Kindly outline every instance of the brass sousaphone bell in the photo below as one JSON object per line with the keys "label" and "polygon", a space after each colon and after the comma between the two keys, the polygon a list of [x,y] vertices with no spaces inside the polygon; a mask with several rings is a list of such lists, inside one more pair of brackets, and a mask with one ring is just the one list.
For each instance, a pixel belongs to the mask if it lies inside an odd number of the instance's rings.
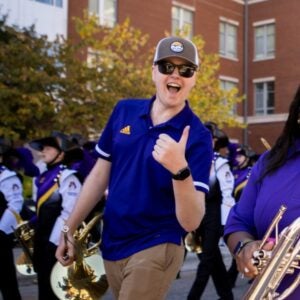
{"label": "brass sousaphone bell", "polygon": [[30,226],[28,221],[23,221],[18,225],[14,231],[14,234],[18,242],[21,246],[23,250],[16,260],[16,268],[19,273],[23,275],[28,276],[36,275],[36,274],[33,268],[32,258],[33,254],[33,243],[34,233],[35,235],[34,229]]}
{"label": "brass sousaphone bell", "polygon": [[71,266],[62,266],[58,261],[53,267],[50,279],[52,288],[54,292],[59,299],[77,300],[99,300],[104,295],[108,288],[108,284],[105,273],[103,260],[100,254],[99,247],[100,241],[88,248],[89,233],[92,228],[100,219],[100,215],[96,215],[87,225],[85,224],[74,233],[74,238],[76,253],[76,258]]}
{"label": "brass sousaphone bell", "polygon": [[202,246],[201,237],[198,235],[197,235],[195,231],[192,231],[187,234],[184,240],[185,247],[187,251],[199,254],[202,253]]}

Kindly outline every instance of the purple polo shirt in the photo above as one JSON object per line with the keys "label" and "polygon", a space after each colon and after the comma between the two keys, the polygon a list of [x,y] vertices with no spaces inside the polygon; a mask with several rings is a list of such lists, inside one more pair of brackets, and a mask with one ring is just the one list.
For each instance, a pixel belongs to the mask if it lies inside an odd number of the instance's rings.
{"label": "purple polo shirt", "polygon": [[[259,181],[260,176],[264,170],[264,160],[267,153],[263,154],[253,168],[248,182],[242,193],[241,197],[238,203],[232,208],[225,227],[224,235],[226,239],[230,233],[238,231],[244,231],[248,232],[258,239],[262,238],[267,230],[277,212],[282,204],[287,205],[287,210],[279,223],[279,232],[300,216],[300,141],[298,140],[294,148],[289,151],[288,159],[283,166],[270,175],[264,177],[262,181]],[[279,291],[285,289],[295,277],[294,275],[286,275],[284,280],[280,286]],[[286,299],[293,300],[300,299],[300,286]]]}
{"label": "purple polo shirt", "polygon": [[187,101],[183,110],[167,122],[154,126],[151,120],[150,115],[152,104],[155,98],[151,99],[122,100],[117,104],[102,134],[96,147],[99,157],[112,162],[108,196],[104,212],[104,223],[101,247],[103,258],[110,260],[118,260],[129,256],[137,252],[159,244],[168,242],[180,244],[185,231],[180,225],[175,214],[175,201],[171,173],[161,165],[153,159],[152,152],[156,141],[161,133],[168,134],[178,142],[186,125],[191,126],[186,148],[186,158],[190,167],[194,183],[196,189],[204,192],[208,192],[208,184],[209,172],[212,156],[212,145],[210,133],[191,110]]}

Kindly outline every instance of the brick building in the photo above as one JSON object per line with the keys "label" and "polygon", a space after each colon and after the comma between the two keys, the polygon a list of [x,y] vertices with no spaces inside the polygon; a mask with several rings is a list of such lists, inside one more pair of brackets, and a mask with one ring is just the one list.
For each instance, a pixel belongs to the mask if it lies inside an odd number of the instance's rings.
{"label": "brick building", "polygon": [[[100,23],[112,26],[117,22],[122,22],[126,17],[130,17],[132,25],[150,34],[150,42],[154,45],[166,32],[173,32],[185,24],[190,27],[190,36],[201,34],[206,42],[205,50],[209,53],[220,53],[221,67],[219,77],[221,83],[224,88],[229,88],[237,86],[241,94],[247,95],[244,102],[239,104],[236,109],[237,117],[248,124],[247,129],[224,129],[233,140],[250,144],[258,153],[266,150],[259,138],[264,137],[272,145],[280,132],[287,116],[289,104],[299,84],[300,72],[299,64],[300,60],[300,40],[298,36],[300,29],[300,20],[297,15],[300,10],[300,0],[250,0],[246,1],[238,0],[154,0],[150,1],[130,0],[77,0],[69,2],[69,17],[82,14],[83,8],[100,15]],[[72,26],[69,22],[69,35],[72,36],[73,32]]]}
{"label": "brick building", "polygon": [[[280,132],[287,117],[289,104],[299,84],[300,72],[300,39],[298,33],[300,29],[300,20],[298,16],[300,9],[300,0],[153,0],[149,1],[133,0],[20,0],[16,1],[0,0],[0,6],[10,6],[10,11],[17,11],[15,20],[23,21],[26,12],[26,25],[30,16],[33,23],[37,22],[43,33],[67,32],[64,34],[71,38],[76,38],[72,20],[72,16],[82,16],[84,9],[99,16],[99,23],[108,26],[124,21],[127,16],[131,19],[131,24],[150,36],[150,43],[154,44],[167,32],[171,33],[184,26],[188,27],[190,36],[201,34],[205,41],[205,52],[210,53],[219,53],[221,65],[219,76],[221,85],[225,89],[237,86],[241,94],[246,95],[244,102],[239,104],[236,109],[236,117],[248,125],[246,129],[225,129],[232,140],[248,144],[258,153],[266,150],[260,141],[260,137],[264,137],[272,145]],[[53,21],[58,15],[60,29]],[[43,27],[48,24],[47,30]]]}

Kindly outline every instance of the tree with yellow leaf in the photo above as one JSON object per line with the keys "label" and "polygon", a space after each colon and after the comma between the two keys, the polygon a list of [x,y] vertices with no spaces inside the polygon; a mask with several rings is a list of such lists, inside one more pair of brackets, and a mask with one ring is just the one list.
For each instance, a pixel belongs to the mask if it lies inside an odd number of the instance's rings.
{"label": "tree with yellow leaf", "polygon": [[[97,58],[93,62],[93,67],[99,70],[101,85],[105,82],[106,88],[98,92],[102,94],[100,98],[107,104],[114,103],[119,99],[125,97],[150,97],[154,91],[153,84],[151,80],[151,68],[154,51],[154,47],[151,47],[147,44],[148,40],[147,36],[130,26],[130,20],[126,19],[123,24],[119,24],[113,28],[99,27],[96,20],[86,15],[83,19],[76,19],[76,25],[77,31],[86,48],[93,49],[94,53],[98,53]],[[242,97],[238,97],[238,92],[236,88],[229,91],[222,90],[220,84],[217,74],[219,70],[219,57],[215,54],[206,54],[204,50],[204,41],[199,35],[192,39],[198,49],[201,62],[197,78],[197,83],[191,94],[189,101],[193,109],[200,118],[204,121],[214,121],[220,126],[241,126],[232,112],[236,104],[242,101]],[[95,79],[94,84],[99,85]]]}
{"label": "tree with yellow leaf", "polygon": [[[28,29],[19,29],[7,26],[5,16],[0,22],[0,59],[1,63],[0,80],[0,100],[2,115],[0,125],[0,135],[4,134],[23,141],[48,134],[52,130],[59,130],[69,133],[79,132],[86,136],[99,134],[107,120],[116,102],[124,97],[137,98],[151,97],[155,91],[151,75],[151,69],[154,51],[154,45],[149,45],[148,36],[132,26],[128,19],[112,28],[99,26],[95,18],[85,14],[84,18],[75,20],[76,30],[80,38],[78,42],[64,40],[60,37],[52,43],[44,36],[38,36],[32,27]],[[225,125],[234,126],[238,124],[231,112],[234,105],[242,100],[237,94],[237,90],[225,91],[221,89],[217,75],[219,68],[218,56],[204,53],[204,40],[198,36],[193,39],[198,48],[202,65],[199,67],[197,83],[189,99],[192,108],[203,121],[214,121],[221,126]]]}

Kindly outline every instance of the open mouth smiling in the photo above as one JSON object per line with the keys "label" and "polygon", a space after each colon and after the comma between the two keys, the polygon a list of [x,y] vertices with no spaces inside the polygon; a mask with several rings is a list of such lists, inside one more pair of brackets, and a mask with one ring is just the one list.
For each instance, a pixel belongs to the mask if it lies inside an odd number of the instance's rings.
{"label": "open mouth smiling", "polygon": [[167,90],[168,88],[169,92],[175,93],[179,92],[179,91],[181,88],[181,86],[175,83],[168,83],[167,86]]}

